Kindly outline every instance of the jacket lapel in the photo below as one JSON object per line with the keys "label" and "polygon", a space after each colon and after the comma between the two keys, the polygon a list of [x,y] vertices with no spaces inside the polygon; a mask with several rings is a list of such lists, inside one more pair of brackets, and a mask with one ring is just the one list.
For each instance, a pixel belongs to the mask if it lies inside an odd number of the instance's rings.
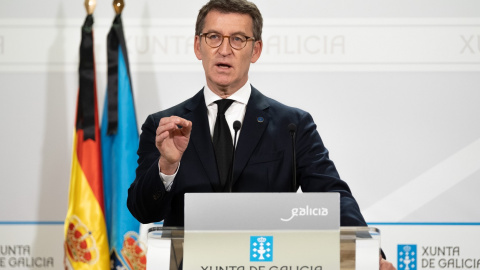
{"label": "jacket lapel", "polygon": [[202,90],[193,97],[190,101],[186,103],[185,108],[190,111],[190,112],[185,115],[186,119],[192,120],[192,133],[190,139],[190,143],[195,150],[205,170],[214,191],[217,192],[221,191],[219,178],[216,163],[213,146],[211,139],[207,114],[207,110],[204,98],[203,90]]}
{"label": "jacket lapel", "polygon": [[237,146],[235,156],[235,160],[233,181],[232,185],[236,182],[240,174],[243,170],[260,140],[269,122],[270,114],[269,116],[268,110],[269,104],[265,96],[252,86],[252,91],[248,103]]}

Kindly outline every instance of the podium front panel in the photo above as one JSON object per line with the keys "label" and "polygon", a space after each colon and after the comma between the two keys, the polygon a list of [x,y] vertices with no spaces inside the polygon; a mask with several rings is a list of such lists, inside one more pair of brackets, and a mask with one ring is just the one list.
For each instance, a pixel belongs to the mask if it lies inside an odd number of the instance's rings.
{"label": "podium front panel", "polygon": [[[340,270],[347,270],[379,269],[379,261],[380,233],[378,229],[371,227],[340,227]],[[178,270],[183,258],[184,231],[183,228],[163,227],[159,226],[150,228],[148,235],[147,270]],[[167,242],[170,246],[169,254],[170,258],[165,261],[158,260],[165,257],[158,253],[158,241]],[[169,268],[165,268],[165,265],[169,265]],[[165,244],[160,244],[160,246],[165,246]],[[263,269],[266,270],[275,270],[273,269]],[[205,246],[206,250],[209,247]]]}

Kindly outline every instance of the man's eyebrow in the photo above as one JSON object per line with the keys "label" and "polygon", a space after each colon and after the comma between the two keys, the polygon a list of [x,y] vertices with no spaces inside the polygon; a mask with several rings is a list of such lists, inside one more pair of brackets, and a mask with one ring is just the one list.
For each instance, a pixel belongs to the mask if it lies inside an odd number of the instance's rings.
{"label": "man's eyebrow", "polygon": [[203,33],[221,33],[219,31],[215,30],[204,30]]}
{"label": "man's eyebrow", "polygon": [[248,35],[244,32],[242,31],[238,31],[233,33],[230,35],[234,35],[239,34],[245,36],[253,36],[253,33],[252,35]]}
{"label": "man's eyebrow", "polygon": [[[251,35],[247,35],[245,32],[241,31],[237,31],[230,34],[231,35],[236,35],[238,34],[243,35],[249,37],[253,36],[253,34]],[[221,31],[215,30],[211,29],[213,30],[206,30],[202,33],[216,33],[224,35],[225,35],[227,34],[222,34]]]}

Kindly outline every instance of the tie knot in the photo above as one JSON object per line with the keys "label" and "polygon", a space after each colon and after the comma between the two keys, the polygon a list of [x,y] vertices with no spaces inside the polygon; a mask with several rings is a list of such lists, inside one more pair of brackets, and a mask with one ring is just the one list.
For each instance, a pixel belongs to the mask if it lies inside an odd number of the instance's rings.
{"label": "tie knot", "polygon": [[235,100],[227,99],[221,99],[214,102],[217,104],[218,108],[218,114],[225,114],[226,111],[234,101]]}

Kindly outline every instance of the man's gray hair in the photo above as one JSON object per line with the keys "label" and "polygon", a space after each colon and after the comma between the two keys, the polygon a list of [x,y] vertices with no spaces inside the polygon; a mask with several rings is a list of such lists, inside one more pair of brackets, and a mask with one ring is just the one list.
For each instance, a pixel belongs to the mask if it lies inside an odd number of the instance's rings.
{"label": "man's gray hair", "polygon": [[263,19],[261,14],[259,10],[255,4],[246,0],[211,0],[202,7],[199,11],[197,18],[195,30],[196,36],[201,34],[205,24],[205,19],[208,13],[213,10],[218,11],[222,13],[233,13],[246,14],[251,16],[253,23],[253,36],[257,42],[261,39],[263,24]]}

